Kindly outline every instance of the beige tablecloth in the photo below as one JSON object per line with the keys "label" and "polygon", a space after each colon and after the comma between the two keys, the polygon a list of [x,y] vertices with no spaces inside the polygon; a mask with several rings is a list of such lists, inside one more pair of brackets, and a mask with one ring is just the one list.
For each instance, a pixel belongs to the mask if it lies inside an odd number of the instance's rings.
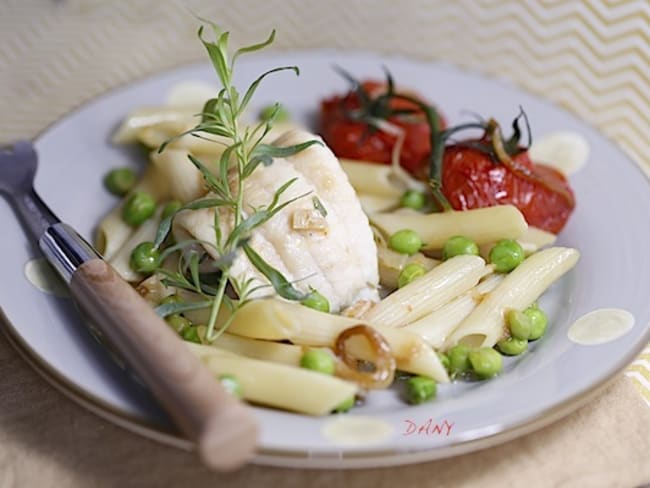
{"label": "beige tablecloth", "polygon": [[[548,96],[596,125],[620,143],[647,172],[650,167],[648,59],[647,25],[649,17],[647,2],[520,2],[515,0],[409,1],[349,2],[257,0],[168,2],[148,0],[103,2],[96,0],[3,0],[0,15],[0,140],[32,137],[67,111],[109,88],[153,72],[205,56],[195,37],[196,23],[190,12],[210,18],[232,29],[238,42],[257,40],[273,26],[279,29],[277,48],[304,47],[344,47],[404,53],[416,57],[451,61],[491,74],[505,75],[534,92]],[[0,486],[291,486],[410,487],[421,486],[634,487],[650,482],[650,412],[638,392],[650,397],[643,385],[650,381],[648,354],[628,371],[639,391],[622,375],[586,406],[549,427],[506,444],[456,458],[400,468],[320,472],[250,466],[234,474],[220,475],[206,471],[191,454],[156,444],[104,421],[70,401],[37,376],[0,336]]]}

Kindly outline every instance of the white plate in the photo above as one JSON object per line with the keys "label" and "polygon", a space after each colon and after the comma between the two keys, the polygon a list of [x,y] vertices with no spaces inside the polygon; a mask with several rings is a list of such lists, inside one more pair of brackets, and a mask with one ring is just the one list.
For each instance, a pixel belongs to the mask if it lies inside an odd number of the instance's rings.
{"label": "white plate", "polygon": [[[503,82],[487,79],[446,66],[367,54],[318,51],[267,55],[241,60],[237,79],[243,85],[267,68],[297,63],[303,74],[298,78],[283,72],[263,86],[256,100],[257,108],[278,99],[302,122],[312,125],[321,97],[347,89],[346,83],[331,69],[334,62],[360,77],[382,77],[381,65],[388,65],[398,83],[414,88],[436,103],[452,123],[468,119],[467,111],[494,116],[506,125],[523,105],[538,136],[564,129],[584,135],[591,148],[590,162],[571,180],[579,204],[558,243],[579,248],[583,256],[576,268],[547,293],[541,303],[550,315],[551,331],[522,357],[508,361],[503,375],[488,382],[441,385],[436,401],[417,407],[404,405],[393,391],[372,393],[368,404],[345,416],[314,418],[260,408],[255,409],[261,428],[259,463],[287,466],[340,468],[400,464],[444,457],[502,442],[553,421],[583,403],[637,355],[650,338],[647,330],[650,319],[650,259],[645,247],[650,240],[648,217],[650,191],[644,175],[617,147],[592,128],[562,110]],[[128,378],[83,328],[70,301],[41,293],[24,278],[24,266],[35,254],[8,206],[0,203],[0,219],[5,237],[0,242],[0,256],[4,277],[0,285],[1,303],[8,322],[7,334],[32,364],[57,386],[99,414],[137,432],[186,447],[146,392]],[[35,187],[58,215],[89,238],[99,218],[117,202],[103,189],[101,178],[110,167],[126,164],[142,166],[143,157],[137,151],[112,146],[108,140],[117,123],[135,107],[161,104],[170,87],[183,80],[216,80],[211,67],[197,64],[140,81],[114,91],[86,105],[55,124],[36,140],[41,161]],[[585,313],[604,306],[629,310],[637,320],[632,330],[616,340],[602,345],[580,346],[568,340],[567,327]],[[332,440],[335,429],[358,433],[354,438]],[[425,427],[410,435],[413,425]]]}

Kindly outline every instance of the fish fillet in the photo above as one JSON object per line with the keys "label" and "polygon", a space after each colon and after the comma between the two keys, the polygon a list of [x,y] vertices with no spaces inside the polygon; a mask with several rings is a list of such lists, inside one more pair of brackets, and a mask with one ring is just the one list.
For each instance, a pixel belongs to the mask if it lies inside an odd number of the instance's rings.
{"label": "fish fillet", "polygon": [[[297,197],[302,197],[290,204],[268,221],[254,230],[249,244],[269,264],[280,271],[296,288],[304,292],[314,289],[327,298],[334,313],[361,300],[378,301],[378,276],[377,251],[368,220],[351,185],[334,154],[324,145],[313,145],[295,155],[285,158],[275,158],[270,166],[260,165],[244,182],[244,210],[249,213],[270,203],[277,189],[292,178],[297,180],[282,194],[281,202]],[[214,213],[218,210],[222,234],[227,235],[232,229],[234,217],[225,209],[210,208],[182,212],[175,218],[174,231],[178,239],[190,237],[214,243]],[[275,293],[268,281],[250,262],[244,254],[240,252],[229,272],[239,283],[250,282],[250,288],[257,288],[249,297],[271,296]],[[272,143],[278,146],[289,146],[320,138],[305,131],[291,130]],[[207,252],[216,258],[216,252],[211,246],[205,246]]]}

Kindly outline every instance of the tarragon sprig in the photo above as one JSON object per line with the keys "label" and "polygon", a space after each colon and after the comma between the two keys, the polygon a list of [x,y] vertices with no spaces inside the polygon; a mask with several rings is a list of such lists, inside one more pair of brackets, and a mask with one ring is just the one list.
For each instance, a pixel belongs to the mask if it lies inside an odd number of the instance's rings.
{"label": "tarragon sprig", "polygon": [[[175,248],[181,255],[178,272],[162,271],[165,282],[195,292],[207,299],[199,303],[205,308],[209,306],[210,312],[206,335],[207,340],[212,341],[226,328],[227,324],[215,331],[219,311],[225,304],[232,313],[249,301],[248,296],[256,289],[251,279],[240,282],[229,272],[237,253],[243,251],[257,269],[267,277],[280,296],[295,300],[303,299],[305,295],[294,288],[290,282],[253,250],[248,241],[253,231],[301,196],[281,201],[283,195],[295,180],[288,180],[277,189],[271,201],[262,208],[244,209],[244,182],[259,165],[272,165],[273,158],[291,156],[318,142],[314,140],[292,146],[280,147],[261,142],[271,129],[280,107],[277,103],[270,116],[253,127],[242,126],[239,119],[249,105],[256,90],[267,76],[282,71],[291,71],[299,75],[298,66],[281,66],[266,71],[251,83],[242,96],[233,83],[235,64],[242,55],[260,50],[271,44],[276,36],[274,30],[264,42],[240,48],[230,57],[228,48],[229,32],[223,32],[212,22],[204,21],[213,29],[214,41],[205,39],[203,25],[197,33],[206,50],[222,86],[216,97],[206,102],[200,115],[200,122],[193,128],[177,136],[189,135],[205,138],[206,134],[216,135],[228,142],[218,162],[216,170],[212,170],[196,157],[189,155],[190,160],[202,175],[210,195],[182,206],[179,210],[161,221],[155,241],[155,247],[161,246],[170,232],[174,216],[181,211],[215,208],[214,227],[214,242],[207,243],[219,257],[208,264],[220,272],[218,281],[210,285],[203,283],[201,269],[204,265],[191,250],[197,241],[178,243]],[[171,304],[159,312],[168,314],[176,311],[191,310],[201,305]],[[233,224],[229,234],[222,235],[221,220],[224,216],[232,216]],[[235,303],[225,292],[229,284],[239,296]],[[162,152],[173,139],[164,143],[158,150]]]}

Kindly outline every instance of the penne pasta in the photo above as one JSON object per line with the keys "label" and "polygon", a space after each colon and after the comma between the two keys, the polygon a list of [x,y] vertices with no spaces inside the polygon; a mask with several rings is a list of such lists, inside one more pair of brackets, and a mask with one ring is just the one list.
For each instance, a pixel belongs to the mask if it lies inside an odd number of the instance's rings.
{"label": "penne pasta", "polygon": [[145,170],[139,182],[126,197],[103,218],[100,222],[97,229],[95,239],[95,247],[102,256],[107,260],[111,260],[133,232],[133,228],[122,219],[122,213],[124,204],[130,195],[137,191],[141,191],[146,192],[153,196],[156,201],[160,202],[169,198],[170,194],[170,187],[172,182],[166,179],[159,169],[150,163]]}
{"label": "penne pasta", "polygon": [[391,197],[378,195],[357,193],[357,196],[365,213],[370,214],[378,212],[382,212],[389,211],[398,207],[400,201],[399,197]]}
{"label": "penne pasta", "polygon": [[328,375],[301,368],[244,357],[218,348],[187,342],[187,346],[197,355],[215,377],[227,374],[235,376],[242,387],[244,399],[259,404],[317,416],[328,414],[355,395],[359,388],[353,383]]}
{"label": "penne pasta", "polygon": [[438,308],[464,292],[475,286],[486,271],[485,261],[478,256],[466,255],[460,255],[443,262],[419,278],[389,295],[361,317],[370,323],[387,327],[397,327],[405,325],[418,319]]}
{"label": "penne pasta", "polygon": [[505,335],[505,312],[510,309],[523,310],[537,300],[547,288],[576,264],[579,258],[579,253],[576,249],[559,247],[552,247],[538,252],[525,259],[521,264],[507,275],[503,280],[462,322],[445,343],[445,349],[459,343],[471,346],[492,347]]}
{"label": "penne pasta", "polygon": [[229,351],[236,354],[261,360],[285,364],[292,366],[299,367],[301,358],[306,350],[303,347],[291,344],[268,341],[258,340],[232,334],[222,333],[212,344],[212,346]]}
{"label": "penne pasta", "polygon": [[528,228],[524,235],[519,238],[521,244],[528,244],[531,246],[535,246],[536,250],[541,248],[547,246],[553,245],[556,240],[557,236],[552,233],[533,226],[528,226]]}
{"label": "penne pasta", "polygon": [[[554,244],[556,240],[557,236],[554,234],[532,226],[528,226],[528,228],[524,234],[519,238],[517,240],[522,247],[526,255],[529,255],[543,248]],[[490,250],[496,244],[494,242],[481,245],[479,254],[486,259],[489,255]]]}
{"label": "penne pasta", "polygon": [[163,127],[167,127],[166,133],[173,135],[183,131],[185,127],[190,126],[198,121],[194,116],[195,112],[175,107],[146,107],[134,111],[124,120],[112,137],[113,144],[128,144],[138,142],[140,140],[140,134],[143,129],[156,126]]}
{"label": "penne pasta", "polygon": [[416,333],[435,349],[441,349],[446,339],[455,329],[474,309],[505,277],[501,274],[492,274],[487,277],[475,287],[459,296],[436,310],[418,320],[407,325],[403,328]]}
{"label": "penne pasta", "polygon": [[390,165],[379,164],[375,163],[352,160],[341,158],[340,163],[347,176],[357,193],[390,199],[399,200],[407,187],[393,177],[393,171]]}
{"label": "penne pasta", "polygon": [[380,242],[377,246],[377,253],[380,282],[383,286],[390,289],[394,289],[398,288],[398,281],[399,275],[403,268],[408,264],[417,263],[423,266],[425,270],[429,271],[439,264],[440,261],[430,258],[419,252],[409,256],[409,255],[399,253],[390,249]]}
{"label": "penne pasta", "polygon": [[[184,150],[193,154],[200,154],[205,157],[214,159],[220,157],[224,150],[229,144],[229,139],[214,134],[199,132],[195,135],[189,134],[173,139],[172,138],[192,128],[197,121],[194,121],[184,126],[169,124],[160,124],[141,129],[138,135],[139,140],[149,147],[156,148],[165,142],[168,142],[168,148],[172,148]],[[297,128],[294,124],[288,123],[276,124],[266,135],[263,140],[265,142],[271,142],[282,134],[289,130]],[[252,131],[252,125],[247,128]]]}
{"label": "penne pasta", "polygon": [[[365,321],[320,312],[298,304],[275,299],[259,299],[251,302],[243,307],[233,316],[228,328],[229,333],[257,339],[276,340],[288,340],[294,344],[303,345],[333,347],[341,331]],[[385,338],[391,349],[398,368],[411,373],[429,376],[441,382],[448,382],[449,378],[436,353],[417,334],[404,330],[371,325],[375,329]],[[362,359],[372,360],[371,352],[366,342],[352,337],[348,345],[349,352]],[[227,313],[220,313],[220,326],[230,319]]]}
{"label": "penne pasta", "polygon": [[422,214],[418,212],[406,212],[402,210],[398,212],[371,214],[370,222],[388,236],[402,229],[411,229],[417,232],[424,244],[423,250],[439,250],[450,237],[462,235],[474,241],[479,245],[494,242],[504,238],[519,239],[525,234],[528,226],[522,214],[516,207],[509,205],[504,205],[463,211],[451,211],[428,214]]}
{"label": "penne pasta", "polygon": [[171,197],[184,203],[200,198],[207,192],[203,178],[200,172],[188,158],[188,154],[186,150],[170,148],[166,148],[163,152],[153,151],[150,156],[151,162],[158,170],[163,178],[169,182],[174,182],[171,186]]}
{"label": "penne pasta", "polygon": [[133,232],[133,228],[122,219],[123,201],[117,206],[101,220],[97,228],[95,239],[95,247],[100,254],[102,254],[105,259],[110,260],[120,248]]}

